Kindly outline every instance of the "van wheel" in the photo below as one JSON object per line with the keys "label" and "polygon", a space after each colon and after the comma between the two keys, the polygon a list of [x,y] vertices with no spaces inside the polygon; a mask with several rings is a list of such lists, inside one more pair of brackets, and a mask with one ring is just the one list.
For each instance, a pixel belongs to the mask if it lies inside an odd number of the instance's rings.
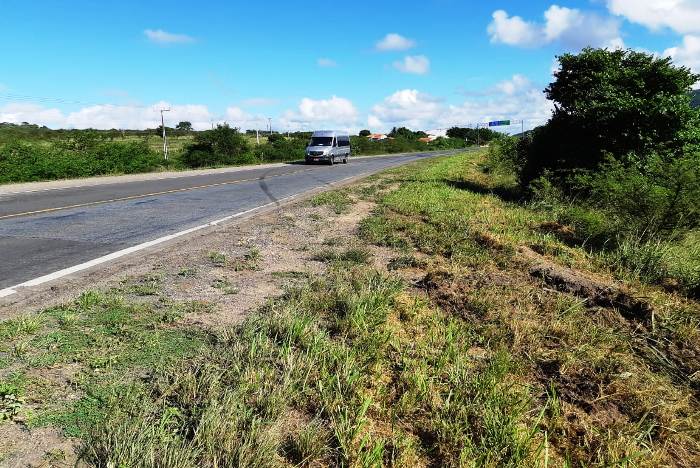
{"label": "van wheel", "polygon": [[329,165],[332,166],[333,166],[335,161],[334,162],[335,157],[333,156],[332,155],[329,159]]}
{"label": "van wheel", "polygon": [[347,156],[345,156],[343,160],[343,164],[347,164],[348,162]]}

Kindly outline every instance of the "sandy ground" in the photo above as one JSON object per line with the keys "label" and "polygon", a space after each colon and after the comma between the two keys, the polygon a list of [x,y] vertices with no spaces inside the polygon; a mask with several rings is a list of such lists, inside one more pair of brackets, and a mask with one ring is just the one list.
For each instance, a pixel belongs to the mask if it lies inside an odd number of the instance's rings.
{"label": "sandy ground", "polygon": [[[305,281],[310,275],[322,273],[327,265],[312,258],[321,250],[333,249],[342,250],[359,243],[357,232],[358,223],[370,213],[374,204],[356,198],[349,212],[338,215],[327,206],[313,206],[304,200],[226,225],[216,227],[159,248],[91,271],[76,277],[68,278],[0,300],[0,321],[22,314],[30,314],[48,307],[73,300],[80,293],[89,289],[103,289],[142,282],[155,285],[160,296],[173,300],[201,301],[209,306],[202,313],[194,312],[184,317],[185,324],[210,328],[222,327],[240,322],[248,313],[261,305],[269,298],[281,294],[288,285]],[[78,441],[65,439],[57,430],[46,428],[30,430],[20,423],[6,422],[0,425],[0,466],[73,466],[77,458]],[[372,261],[377,268],[385,269],[393,254],[389,251],[372,245]],[[49,374],[64,375],[71,369],[63,369],[67,371],[39,370],[44,378]],[[145,300],[135,296],[133,300]]]}

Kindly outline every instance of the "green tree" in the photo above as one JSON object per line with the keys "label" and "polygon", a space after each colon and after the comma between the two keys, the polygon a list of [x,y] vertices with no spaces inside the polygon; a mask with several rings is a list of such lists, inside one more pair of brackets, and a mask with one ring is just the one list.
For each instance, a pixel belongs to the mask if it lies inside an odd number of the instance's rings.
{"label": "green tree", "polygon": [[421,131],[415,132],[405,127],[394,127],[388,135],[389,137],[396,138],[402,138],[408,140],[412,140],[427,136],[427,134]]}
{"label": "green tree", "polygon": [[371,134],[370,130],[364,129],[359,132],[359,136],[366,137],[371,135]]}
{"label": "green tree", "polygon": [[181,121],[176,125],[176,129],[182,131],[192,131],[193,129],[192,123],[188,121]]}
{"label": "green tree", "polygon": [[668,158],[678,157],[686,151],[691,151],[700,147],[700,119],[698,111],[690,107],[690,87],[700,79],[687,68],[673,66],[670,58],[660,58],[642,52],[587,48],[577,55],[565,54],[558,57],[560,68],[555,74],[555,81],[545,89],[546,96],[556,105],[553,115],[548,124],[533,132],[532,142],[524,158],[526,162],[520,178],[526,183],[548,171],[560,176],[562,182],[572,170],[597,168],[610,154],[625,164],[644,168],[646,155],[661,154]]}
{"label": "green tree", "polygon": [[478,128],[478,133],[476,128],[461,127],[453,127],[447,130],[447,136],[450,138],[454,138],[468,141],[469,143],[476,144],[477,142],[486,143],[498,138],[503,137],[501,133],[494,131],[489,128]]}
{"label": "green tree", "polygon": [[692,91],[691,96],[691,106],[695,108],[700,108],[700,89],[697,89]]}

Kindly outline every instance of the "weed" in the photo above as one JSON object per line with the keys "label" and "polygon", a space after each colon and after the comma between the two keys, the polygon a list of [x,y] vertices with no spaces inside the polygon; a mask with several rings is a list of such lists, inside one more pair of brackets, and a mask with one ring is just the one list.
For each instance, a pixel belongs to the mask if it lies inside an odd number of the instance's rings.
{"label": "weed", "polygon": [[310,201],[311,206],[328,206],[337,214],[342,214],[348,212],[352,201],[347,191],[343,190],[336,190],[332,191],[326,191],[314,196]]}
{"label": "weed", "polygon": [[239,290],[234,286],[226,279],[217,279],[212,283],[212,287],[221,290],[222,293],[228,295],[238,294]]}
{"label": "weed", "polygon": [[355,265],[366,264],[370,261],[372,254],[370,250],[365,247],[353,247],[341,252],[337,252],[332,250],[324,250],[320,252],[313,257],[314,260],[328,263],[335,262]]}
{"label": "weed", "polygon": [[24,401],[21,388],[14,383],[6,382],[0,380],[0,421],[14,418],[19,413]]}
{"label": "weed", "polygon": [[30,316],[26,315],[14,319],[10,319],[2,322],[0,322],[0,339],[6,340],[33,334],[41,327],[42,323],[41,318],[36,316]]}
{"label": "weed", "polygon": [[219,267],[221,268],[226,266],[228,262],[225,254],[221,252],[217,252],[211,251],[213,252],[209,252],[208,257],[211,262],[214,266]]}
{"label": "weed", "polygon": [[259,269],[259,263],[262,257],[261,251],[257,248],[251,248],[248,252],[244,254],[242,258],[237,259],[232,262],[232,267],[234,271],[257,270]]}
{"label": "weed", "polygon": [[410,268],[421,268],[425,266],[425,263],[419,260],[413,255],[403,255],[391,259],[388,264],[388,270],[396,270]]}
{"label": "weed", "polygon": [[188,268],[183,268],[178,272],[178,276],[185,278],[191,278],[196,277],[197,273],[197,269],[192,267],[186,267]]}

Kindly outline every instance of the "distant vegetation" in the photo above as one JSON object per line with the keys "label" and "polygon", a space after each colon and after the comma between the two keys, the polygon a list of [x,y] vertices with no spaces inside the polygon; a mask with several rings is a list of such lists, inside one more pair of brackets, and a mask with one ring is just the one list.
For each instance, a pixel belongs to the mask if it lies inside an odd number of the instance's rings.
{"label": "distant vegetation", "polygon": [[[249,164],[303,159],[310,132],[276,133],[263,135],[258,143],[255,131],[242,132],[225,124],[207,131],[193,131],[191,122],[182,121],[174,128],[166,127],[170,149],[171,159],[165,160],[162,154],[162,128],[143,130],[55,130],[26,123],[21,125],[0,123],[0,183],[47,180],[111,174],[125,174],[166,169],[180,169]],[[401,127],[393,129],[389,139],[374,142],[363,136],[351,136],[355,154],[367,155],[458,148],[464,147],[471,143],[463,138],[440,138],[428,143],[418,140],[427,134]]]}
{"label": "distant vegetation", "polygon": [[690,87],[700,79],[686,68],[673,66],[669,60],[638,52],[588,49],[577,55],[567,54],[559,57],[560,67],[555,80],[546,90],[547,97],[555,102],[556,110],[548,123],[538,128],[521,140],[503,138],[491,147],[491,157],[486,169],[513,174],[521,186],[521,195],[528,196],[532,202],[557,213],[560,224],[574,228],[568,239],[603,253],[613,265],[633,270],[641,278],[679,288],[696,297],[700,294],[700,117],[700,110],[691,107]]}

